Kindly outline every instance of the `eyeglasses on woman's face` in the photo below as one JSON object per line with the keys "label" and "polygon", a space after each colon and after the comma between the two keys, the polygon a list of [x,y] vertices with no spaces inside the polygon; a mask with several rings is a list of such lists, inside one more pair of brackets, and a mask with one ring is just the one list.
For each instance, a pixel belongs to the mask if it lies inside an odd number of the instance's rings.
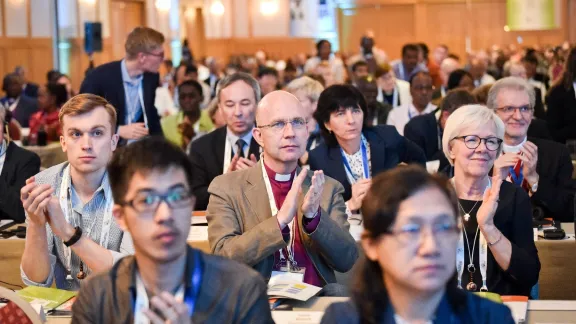
{"label": "eyeglasses on woman's face", "polygon": [[486,149],[490,151],[497,151],[500,147],[503,141],[502,139],[495,137],[488,137],[484,138],[476,135],[467,135],[463,136],[454,137],[453,140],[462,140],[467,148],[471,149],[475,149],[479,147],[482,142],[484,142]]}

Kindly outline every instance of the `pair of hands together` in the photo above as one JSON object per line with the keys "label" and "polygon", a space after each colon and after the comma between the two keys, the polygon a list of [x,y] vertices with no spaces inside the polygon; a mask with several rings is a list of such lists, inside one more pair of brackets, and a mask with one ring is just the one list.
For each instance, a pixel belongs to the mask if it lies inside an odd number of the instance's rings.
{"label": "pair of hands together", "polygon": [[[301,187],[306,177],[307,173],[307,169],[302,169],[298,175],[294,180],[281,208],[278,212],[277,217],[279,224],[282,229],[289,224],[297,213],[298,209],[298,196],[303,191]],[[322,170],[319,171],[314,171],[314,174],[311,180],[311,185],[303,200],[301,208],[303,213],[306,218],[313,218],[318,214],[325,181],[325,177]]]}
{"label": "pair of hands together", "polygon": [[525,180],[531,185],[539,181],[539,176],[536,171],[538,155],[538,149],[536,145],[527,141],[520,150],[520,154],[503,154],[495,161],[493,171],[492,183],[491,187],[484,193],[483,202],[477,213],[477,219],[479,226],[483,227],[490,226],[494,226],[494,216],[498,206],[500,187],[502,183],[508,176],[511,167],[514,167],[520,159],[522,162],[522,170]]}
{"label": "pair of hands together", "polygon": [[23,207],[26,212],[29,226],[44,227],[48,223],[52,229],[53,233],[64,241],[70,240],[75,231],[74,227],[67,222],[59,203],[58,197],[53,195],[55,190],[49,185],[45,184],[40,185],[36,183],[34,177],[32,177],[26,180],[26,184],[21,190],[21,199]]}

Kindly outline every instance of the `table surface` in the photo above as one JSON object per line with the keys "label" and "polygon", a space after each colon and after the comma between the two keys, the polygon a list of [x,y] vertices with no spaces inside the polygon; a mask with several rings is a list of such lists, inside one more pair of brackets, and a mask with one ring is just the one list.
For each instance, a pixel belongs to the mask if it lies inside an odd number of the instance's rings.
{"label": "table surface", "polygon": [[[576,301],[529,301],[528,306],[528,314],[527,323],[531,324],[542,323],[576,323]],[[348,298],[332,297],[314,297],[306,302],[292,301],[290,303],[293,307],[293,311],[316,311],[323,312],[331,303],[346,301]],[[72,320],[69,318],[56,318],[48,317],[48,324],[68,324]]]}

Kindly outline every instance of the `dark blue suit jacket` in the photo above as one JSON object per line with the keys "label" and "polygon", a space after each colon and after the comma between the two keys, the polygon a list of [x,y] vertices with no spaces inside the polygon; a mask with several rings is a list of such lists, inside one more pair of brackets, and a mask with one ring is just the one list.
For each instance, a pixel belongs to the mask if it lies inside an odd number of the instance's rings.
{"label": "dark blue suit jacket", "polygon": [[[394,168],[401,162],[408,163],[418,163],[424,165],[426,161],[424,154],[420,148],[412,142],[401,136],[393,126],[385,125],[381,125],[374,127],[366,128],[362,131],[370,146],[371,166],[371,177],[375,176],[381,172]],[[347,179],[346,172],[343,164],[340,146],[330,147],[323,143],[309,153],[309,163],[311,170],[323,170],[325,175],[329,176],[340,182],[344,187],[345,191],[343,197],[345,201],[350,200],[352,193],[351,186]]]}
{"label": "dark blue suit jacket", "polygon": [[[433,321],[434,324],[513,324],[515,323],[510,310],[507,306],[493,302],[487,299],[462,291],[461,294],[461,300],[465,300],[464,305],[460,311],[456,311],[449,302],[446,296],[443,297],[436,311],[435,317]],[[351,300],[347,302],[335,303],[329,306],[324,315],[321,323],[340,324],[353,324],[360,323],[360,317],[357,309],[355,305]],[[389,303],[387,308],[382,309],[382,324],[395,324],[394,309]]]}
{"label": "dark blue suit jacket", "polygon": [[[115,107],[117,114],[117,126],[125,125],[126,111],[125,93],[121,69],[121,61],[115,61],[100,66],[96,68],[85,77],[80,89],[80,93],[91,93],[102,97],[109,101]],[[145,111],[148,122],[149,135],[162,135],[162,131],[160,123],[160,118],[154,104],[156,89],[159,85],[159,73],[153,73],[145,72],[143,76],[142,86]],[[144,122],[143,115],[138,122]]]}
{"label": "dark blue suit jacket", "polygon": [[441,170],[450,164],[449,163],[442,150],[441,143],[441,138],[439,132],[438,124],[434,113],[413,117],[406,125],[404,129],[404,136],[417,145],[424,151],[427,161],[440,160],[440,166],[439,170]]}

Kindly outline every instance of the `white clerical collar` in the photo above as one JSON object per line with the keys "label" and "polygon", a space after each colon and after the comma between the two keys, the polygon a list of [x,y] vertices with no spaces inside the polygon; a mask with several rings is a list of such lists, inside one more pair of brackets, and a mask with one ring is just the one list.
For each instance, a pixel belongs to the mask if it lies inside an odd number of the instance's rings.
{"label": "white clerical collar", "polygon": [[275,181],[282,182],[286,182],[290,181],[292,177],[292,173],[287,174],[283,174],[277,173],[270,168],[264,161],[264,159],[263,152],[260,159],[261,160],[264,166],[266,171],[268,174],[268,176],[271,176],[273,173]]}
{"label": "white clerical collar", "polygon": [[527,140],[527,138],[525,138],[520,144],[513,146],[508,145],[505,143],[503,143],[503,152],[506,153],[516,153],[520,152],[520,150],[526,142]]}

